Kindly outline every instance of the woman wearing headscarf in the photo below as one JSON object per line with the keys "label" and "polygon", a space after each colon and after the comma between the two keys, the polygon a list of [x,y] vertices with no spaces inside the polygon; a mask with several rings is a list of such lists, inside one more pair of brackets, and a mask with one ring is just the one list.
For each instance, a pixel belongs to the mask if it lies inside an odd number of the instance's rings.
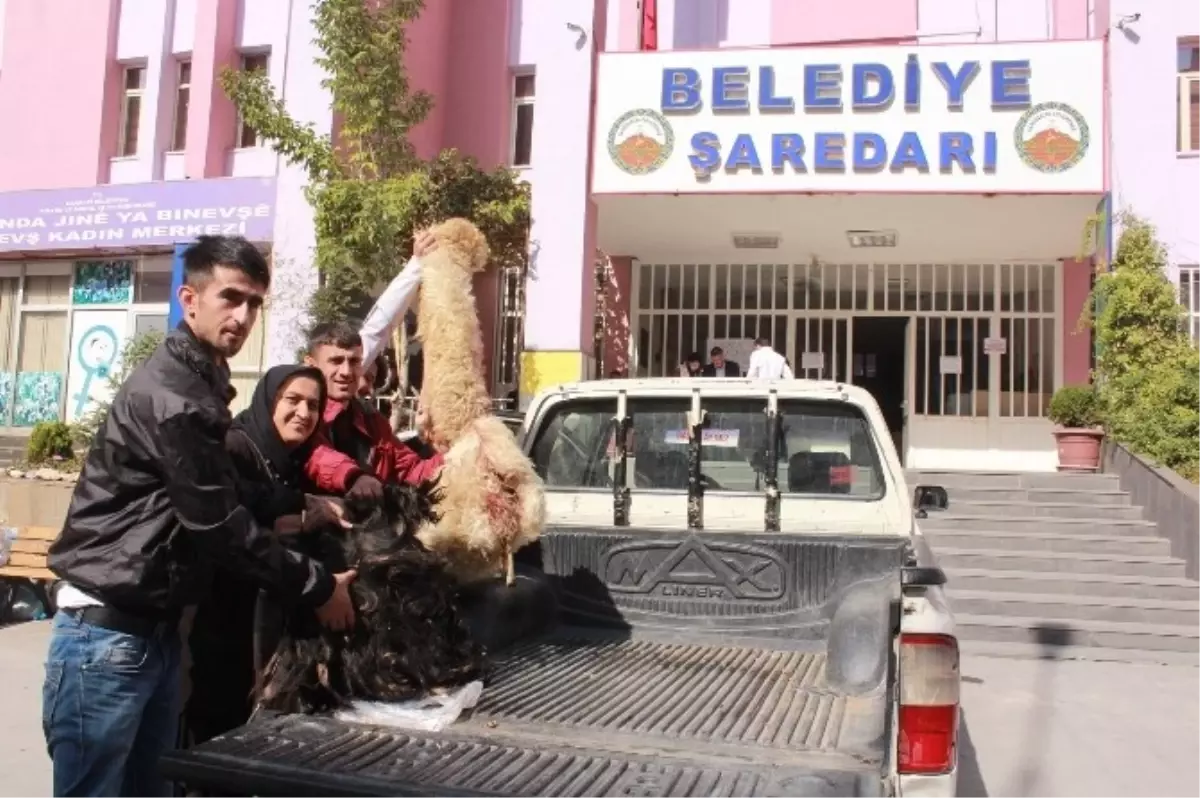
{"label": "woman wearing headscarf", "polygon": [[[291,536],[295,545],[311,549],[321,530],[345,525],[338,501],[305,494],[303,472],[326,401],[324,377],[317,368],[286,364],[269,369],[257,385],[248,408],[236,417],[225,442],[236,468],[240,503],[252,512],[260,524],[277,534]],[[254,684],[254,625],[259,586],[218,569],[210,598],[197,608],[189,639],[191,654],[191,690],[186,709],[186,726],[192,743],[200,743],[245,723],[251,713]]]}

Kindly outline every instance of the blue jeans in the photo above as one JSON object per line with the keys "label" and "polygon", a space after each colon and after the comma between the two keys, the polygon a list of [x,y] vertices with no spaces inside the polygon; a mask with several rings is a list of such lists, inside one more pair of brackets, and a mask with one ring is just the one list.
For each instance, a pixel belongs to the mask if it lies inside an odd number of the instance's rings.
{"label": "blue jeans", "polygon": [[155,637],[145,638],[108,630],[81,621],[60,610],[54,617],[43,691],[43,729],[53,765],[53,796],[171,796],[171,785],[158,775],[158,756],[175,746],[179,714],[180,642],[177,628],[172,628]]}

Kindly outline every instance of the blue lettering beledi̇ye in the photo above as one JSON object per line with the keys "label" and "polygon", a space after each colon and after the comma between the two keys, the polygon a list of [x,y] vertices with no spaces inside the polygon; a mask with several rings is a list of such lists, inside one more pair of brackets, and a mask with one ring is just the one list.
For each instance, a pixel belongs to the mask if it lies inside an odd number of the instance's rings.
{"label": "blue lettering beledi\u0307ye", "polygon": [[[748,171],[797,172],[929,172],[933,167],[943,173],[995,173],[998,150],[997,132],[944,131],[933,141],[924,141],[918,133],[909,130],[890,142],[880,133],[858,132],[851,136],[832,130],[805,135],[798,132],[774,133],[768,142],[758,141],[749,133],[739,133],[727,147],[715,132],[701,131],[692,136],[689,162],[700,178],[722,169],[729,174]],[[918,112],[922,104],[922,65],[915,53],[907,57],[902,75],[896,75],[887,64],[868,62],[851,64],[819,63],[804,65],[802,86],[782,86],[774,67],[723,66],[712,68],[707,82],[697,68],[665,67],[662,76],[661,109],[665,114],[695,113],[707,104],[714,113],[731,116],[752,111],[762,114],[796,113],[798,92],[804,112],[818,115],[845,110],[845,96],[849,94],[849,110],[866,113],[888,109],[901,97],[906,112]],[[1023,110],[1031,104],[1029,60],[930,62],[928,69],[938,80],[937,102],[943,102],[948,110],[963,110],[966,95],[984,72],[989,77],[991,106],[998,110]]]}

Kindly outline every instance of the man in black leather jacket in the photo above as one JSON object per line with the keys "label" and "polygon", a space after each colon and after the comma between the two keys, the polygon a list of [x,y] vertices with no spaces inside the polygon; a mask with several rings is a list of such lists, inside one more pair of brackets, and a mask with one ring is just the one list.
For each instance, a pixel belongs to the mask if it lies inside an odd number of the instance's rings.
{"label": "man in black leather jacket", "polygon": [[181,646],[178,629],[182,609],[204,597],[216,562],[269,586],[284,599],[314,607],[325,626],[341,630],[354,622],[347,585],[354,573],[331,575],[317,563],[285,548],[238,503],[233,466],[223,444],[231,421],[228,404],[232,396],[227,360],[240,350],[256,320],[269,283],[268,265],[256,248],[240,237],[204,236],[184,253],[185,281],[179,292],[185,320],[129,378],[117,393],[87,457],[60,536],[49,549],[49,566],[65,583],[53,623],[43,694],[43,726],[53,763],[54,795],[169,795],[169,787],[157,774],[158,755],[177,738]]}

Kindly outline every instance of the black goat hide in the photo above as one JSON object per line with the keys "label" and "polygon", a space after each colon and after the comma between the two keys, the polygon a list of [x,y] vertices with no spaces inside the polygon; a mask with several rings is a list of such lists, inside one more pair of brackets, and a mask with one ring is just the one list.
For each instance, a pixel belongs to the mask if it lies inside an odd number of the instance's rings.
{"label": "black goat hide", "polygon": [[439,557],[425,549],[415,537],[416,529],[435,516],[436,487],[428,484],[421,487],[387,486],[383,507],[347,506],[353,530],[327,533],[317,546],[325,551],[326,565],[336,572],[348,567],[358,571],[351,588],[356,611],[356,624],[352,631],[339,633],[321,628],[312,612],[293,612],[285,634],[265,669],[260,704],[265,709],[291,713],[322,713],[345,706],[352,700],[398,701],[422,696],[433,689],[456,686],[481,677],[486,665],[483,649],[473,641],[459,605],[457,585],[444,568]]}

